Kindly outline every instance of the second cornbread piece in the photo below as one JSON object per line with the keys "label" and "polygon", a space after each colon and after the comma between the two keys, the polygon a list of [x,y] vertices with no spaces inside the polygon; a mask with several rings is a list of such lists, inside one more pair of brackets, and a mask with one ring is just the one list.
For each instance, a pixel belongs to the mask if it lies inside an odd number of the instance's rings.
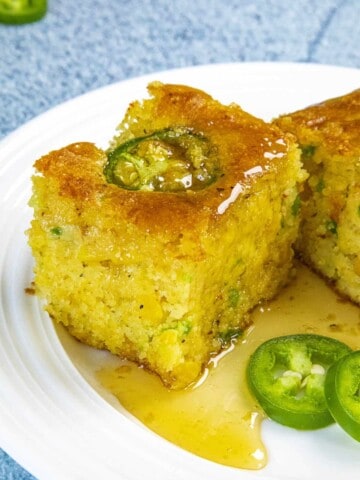
{"label": "second cornbread piece", "polygon": [[305,262],[332,282],[336,289],[360,304],[360,89],[353,92],[281,117],[276,122],[283,130],[295,134],[302,148],[302,157],[305,167],[310,175],[303,193],[302,223],[297,248]]}
{"label": "second cornbread piece", "polygon": [[33,199],[34,217],[29,234],[30,242],[36,262],[35,271],[36,292],[44,299],[50,316],[65,325],[72,334],[83,342],[133,360],[159,375],[165,384],[172,388],[183,388],[198,379],[211,356],[218,352],[248,324],[248,312],[262,300],[272,298],[287,281],[292,267],[293,246],[298,230],[298,189],[303,179],[298,150],[291,136],[282,133],[279,129],[249,115],[236,105],[224,106],[202,91],[185,86],[154,83],[149,86],[150,98],[131,104],[107,155],[92,144],[78,143],[50,153],[36,162]]}

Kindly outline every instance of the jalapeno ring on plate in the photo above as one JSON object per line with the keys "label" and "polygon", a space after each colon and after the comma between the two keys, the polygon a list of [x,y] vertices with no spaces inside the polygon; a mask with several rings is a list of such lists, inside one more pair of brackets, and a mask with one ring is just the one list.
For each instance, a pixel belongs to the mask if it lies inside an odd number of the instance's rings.
{"label": "jalapeno ring on plate", "polygon": [[280,337],[271,339],[259,346],[250,359],[247,372],[249,386],[261,406],[270,418],[284,425],[303,430],[321,428],[334,422],[325,400],[324,385],[326,372],[333,363],[351,351],[349,347],[340,341],[319,335],[307,334],[299,334]]}

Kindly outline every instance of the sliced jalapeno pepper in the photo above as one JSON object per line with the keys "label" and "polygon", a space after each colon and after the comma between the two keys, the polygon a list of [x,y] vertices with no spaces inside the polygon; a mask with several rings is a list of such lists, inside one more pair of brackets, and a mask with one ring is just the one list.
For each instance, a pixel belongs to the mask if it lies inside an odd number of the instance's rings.
{"label": "sliced jalapeno pepper", "polygon": [[360,441],[360,351],[357,351],[343,357],[330,367],[327,373],[325,381],[325,395],[328,407],[336,422],[351,436],[358,441]]}
{"label": "sliced jalapeno pepper", "polygon": [[350,352],[350,348],[338,340],[317,335],[307,334],[299,334],[280,337],[272,339],[261,345],[250,358],[247,371],[250,388],[267,415],[274,420],[284,425],[303,430],[320,428],[334,422],[327,406],[324,391],[324,385],[326,370],[337,360]]}
{"label": "sliced jalapeno pepper", "polygon": [[0,0],[0,22],[10,24],[21,24],[33,22],[39,20],[46,14],[47,8],[47,0]]}
{"label": "sliced jalapeno pepper", "polygon": [[168,191],[172,192],[190,189],[199,190],[204,188],[213,182],[216,178],[218,168],[215,150],[205,136],[186,127],[175,127],[156,131],[151,134],[129,140],[108,153],[108,159],[103,171],[108,182],[130,190],[161,191]]}

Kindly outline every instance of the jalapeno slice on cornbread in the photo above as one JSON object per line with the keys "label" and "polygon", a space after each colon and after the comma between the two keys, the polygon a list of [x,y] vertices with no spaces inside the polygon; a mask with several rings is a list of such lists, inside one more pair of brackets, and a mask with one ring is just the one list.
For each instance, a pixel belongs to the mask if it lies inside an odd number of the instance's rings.
{"label": "jalapeno slice on cornbread", "polygon": [[186,189],[199,190],[204,188],[215,180],[218,173],[218,160],[216,151],[202,134],[193,131],[186,127],[170,127],[141,137],[137,137],[127,141],[108,152],[108,160],[104,169],[104,173],[108,182],[130,190],[159,191],[181,191]]}

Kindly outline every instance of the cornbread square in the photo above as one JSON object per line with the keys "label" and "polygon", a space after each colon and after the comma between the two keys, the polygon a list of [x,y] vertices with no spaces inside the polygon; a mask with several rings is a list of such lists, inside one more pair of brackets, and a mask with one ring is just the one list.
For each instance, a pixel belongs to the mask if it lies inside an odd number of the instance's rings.
{"label": "cornbread square", "polygon": [[[299,151],[291,135],[250,115],[234,104],[226,107],[202,91],[186,86],[155,83],[149,85],[150,98],[131,104],[107,153],[90,143],[76,143],[48,154],[36,161],[31,204],[35,214],[28,234],[35,261],[35,286],[37,294],[43,299],[50,317],[64,325],[70,333],[83,342],[134,361],[159,375],[166,386],[176,389],[183,388],[198,380],[210,358],[240,334],[249,321],[249,311],[260,302],[272,298],[288,280],[292,268],[293,246],[298,231],[299,189],[304,178]],[[185,167],[197,172],[198,187],[192,189],[188,180],[177,190],[160,190],[149,181],[143,189],[109,182],[105,174],[112,153],[124,143],[146,136],[153,158],[156,152],[185,150],[191,156],[195,152],[195,164]],[[178,135],[187,145],[171,145],[161,140],[159,131]],[[208,166],[204,144],[208,146],[213,165]],[[141,158],[129,155],[134,162],[142,162]],[[162,165],[162,152],[155,160]],[[184,164],[178,159],[174,168]],[[133,171],[128,179],[133,182]]]}
{"label": "cornbread square", "polygon": [[305,262],[331,282],[337,290],[360,305],[360,89],[353,92],[281,117],[275,123],[285,131],[295,134],[302,149],[302,159],[309,176],[303,194],[302,220],[297,249]]}

